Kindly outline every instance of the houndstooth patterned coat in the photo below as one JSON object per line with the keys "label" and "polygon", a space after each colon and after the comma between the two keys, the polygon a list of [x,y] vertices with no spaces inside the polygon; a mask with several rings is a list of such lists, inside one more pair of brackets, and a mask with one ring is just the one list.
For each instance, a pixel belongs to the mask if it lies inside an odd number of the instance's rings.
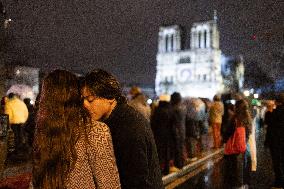
{"label": "houndstooth patterned coat", "polygon": [[77,153],[77,160],[75,164],[75,168],[71,171],[68,178],[66,182],[66,187],[69,189],[79,189],[77,188],[86,189],[119,189],[121,188],[118,171],[114,154],[111,135],[108,127],[106,124],[99,122],[94,122],[92,127],[89,133],[87,133],[87,141],[84,135],[80,137],[75,146]]}

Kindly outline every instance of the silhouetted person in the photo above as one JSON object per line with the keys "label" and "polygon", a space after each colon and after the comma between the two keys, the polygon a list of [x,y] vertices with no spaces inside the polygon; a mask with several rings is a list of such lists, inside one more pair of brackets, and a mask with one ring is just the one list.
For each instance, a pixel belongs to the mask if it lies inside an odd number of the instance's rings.
{"label": "silhouetted person", "polygon": [[182,168],[185,160],[183,154],[185,146],[185,126],[186,110],[185,106],[182,103],[182,98],[180,94],[181,93],[175,92],[171,95],[171,99],[170,102],[172,106],[173,110],[173,125],[175,133],[175,145],[176,143],[175,152],[175,164],[178,168]]}
{"label": "silhouetted person", "polygon": [[[129,102],[130,107],[131,106],[139,112],[149,121],[150,121],[151,112],[151,108],[150,107],[147,103],[147,100],[145,96],[138,87],[133,87],[131,91],[130,89],[131,99]],[[134,89],[137,88],[137,90]]]}
{"label": "silhouetted person", "polygon": [[224,113],[224,108],[223,104],[221,100],[221,96],[219,95],[215,95],[213,99],[214,102],[213,102],[211,107],[209,111],[209,121],[211,128],[212,126],[213,131],[214,147],[216,148],[220,148],[221,146],[221,131],[222,117]]}
{"label": "silhouetted person", "polygon": [[165,176],[171,172],[177,171],[177,170],[174,166],[174,160],[176,145],[175,140],[176,142],[174,124],[173,119],[174,119],[172,107],[169,101],[170,101],[170,96],[168,95],[162,95],[159,97],[159,101],[158,106],[155,110],[151,119],[151,125],[154,135],[157,146],[160,164],[162,172]]}
{"label": "silhouetted person", "polygon": [[272,161],[275,175],[274,187],[280,187],[284,188],[284,93],[282,93],[277,97],[276,102],[276,108],[272,113],[271,119],[270,136],[271,136],[270,143],[270,148],[272,157]]}
{"label": "silhouetted person", "polygon": [[[233,137],[235,129],[238,127],[243,127],[245,130],[245,135],[240,135],[239,139],[246,142],[246,152],[241,152],[234,154],[227,154],[224,156],[225,162],[225,183],[230,186],[227,187],[234,189],[237,188],[242,188],[247,189],[250,183],[251,163],[250,149],[249,146],[248,141],[251,134],[252,126],[252,120],[250,112],[248,103],[243,99],[236,101],[235,112],[231,126],[232,128],[225,130],[230,133],[225,135],[231,135],[227,138]],[[224,142],[226,143],[229,141],[225,140]],[[225,147],[226,149],[226,144]]]}
{"label": "silhouetted person", "polygon": [[19,151],[23,146],[25,141],[24,140],[24,124],[27,120],[29,115],[28,109],[24,102],[20,99],[13,93],[11,93],[8,95],[8,99],[5,105],[5,114],[8,114],[9,116],[9,123],[14,133],[15,148],[16,152],[20,152]]}
{"label": "silhouetted person", "polygon": [[24,129],[27,135],[26,136],[27,141],[30,147],[31,146],[32,146],[34,136],[35,124],[36,124],[35,121],[35,112],[33,104],[31,103],[31,99],[27,98],[26,99],[25,97],[24,102],[26,105],[28,109],[29,113],[28,119],[27,120],[24,126]]}

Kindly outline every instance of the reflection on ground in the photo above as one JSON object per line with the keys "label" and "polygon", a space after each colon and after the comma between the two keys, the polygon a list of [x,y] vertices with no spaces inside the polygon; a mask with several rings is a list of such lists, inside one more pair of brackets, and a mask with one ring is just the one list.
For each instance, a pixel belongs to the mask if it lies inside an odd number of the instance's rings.
{"label": "reflection on ground", "polygon": [[[264,131],[262,128],[257,134],[257,160],[258,164],[256,172],[252,173],[251,178],[251,182],[250,189],[269,189],[273,181],[273,174],[270,157],[268,149],[264,148],[263,142],[264,140]],[[177,187],[177,189],[228,189],[229,187],[224,184],[224,161],[220,160],[219,162],[215,163],[213,167],[209,167],[209,168],[190,178],[185,182]]]}

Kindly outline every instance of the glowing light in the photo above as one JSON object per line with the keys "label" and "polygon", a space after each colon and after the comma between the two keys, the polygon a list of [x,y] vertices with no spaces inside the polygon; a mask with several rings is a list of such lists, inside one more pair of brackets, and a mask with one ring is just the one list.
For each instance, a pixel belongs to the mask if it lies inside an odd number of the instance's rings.
{"label": "glowing light", "polygon": [[207,183],[209,179],[208,176],[205,176],[204,179],[205,183]]}
{"label": "glowing light", "polygon": [[250,95],[250,91],[246,90],[243,92],[246,97],[248,97]]}
{"label": "glowing light", "polygon": [[230,103],[234,105],[235,105],[236,101],[237,100],[230,100]]}
{"label": "glowing light", "polygon": [[148,104],[152,104],[153,100],[152,102],[152,99],[148,99],[147,102]]}
{"label": "glowing light", "polygon": [[256,100],[259,96],[259,94],[254,94],[255,95],[253,95],[255,99],[256,97]]}

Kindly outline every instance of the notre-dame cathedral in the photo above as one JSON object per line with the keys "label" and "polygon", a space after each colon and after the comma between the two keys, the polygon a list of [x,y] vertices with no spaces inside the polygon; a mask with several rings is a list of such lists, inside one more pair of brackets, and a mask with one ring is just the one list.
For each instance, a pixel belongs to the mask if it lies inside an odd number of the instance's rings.
{"label": "notre-dame cathedral", "polygon": [[[212,99],[215,94],[224,92],[230,90],[226,84],[226,69],[228,69],[228,65],[223,65],[222,60],[226,59],[222,54],[219,44],[219,32],[217,24],[217,17],[215,12],[213,20],[202,22],[194,23],[191,28],[190,37],[190,49],[181,49],[181,35],[182,29],[177,25],[161,27],[160,26],[158,43],[157,66],[157,71],[155,83],[155,91],[158,96],[161,94],[170,94],[176,91],[181,93],[182,96],[199,97]],[[235,78],[232,79],[237,81],[238,88],[242,88],[244,69],[242,62],[236,66],[237,68],[231,69],[227,76],[229,76],[233,70]]]}

